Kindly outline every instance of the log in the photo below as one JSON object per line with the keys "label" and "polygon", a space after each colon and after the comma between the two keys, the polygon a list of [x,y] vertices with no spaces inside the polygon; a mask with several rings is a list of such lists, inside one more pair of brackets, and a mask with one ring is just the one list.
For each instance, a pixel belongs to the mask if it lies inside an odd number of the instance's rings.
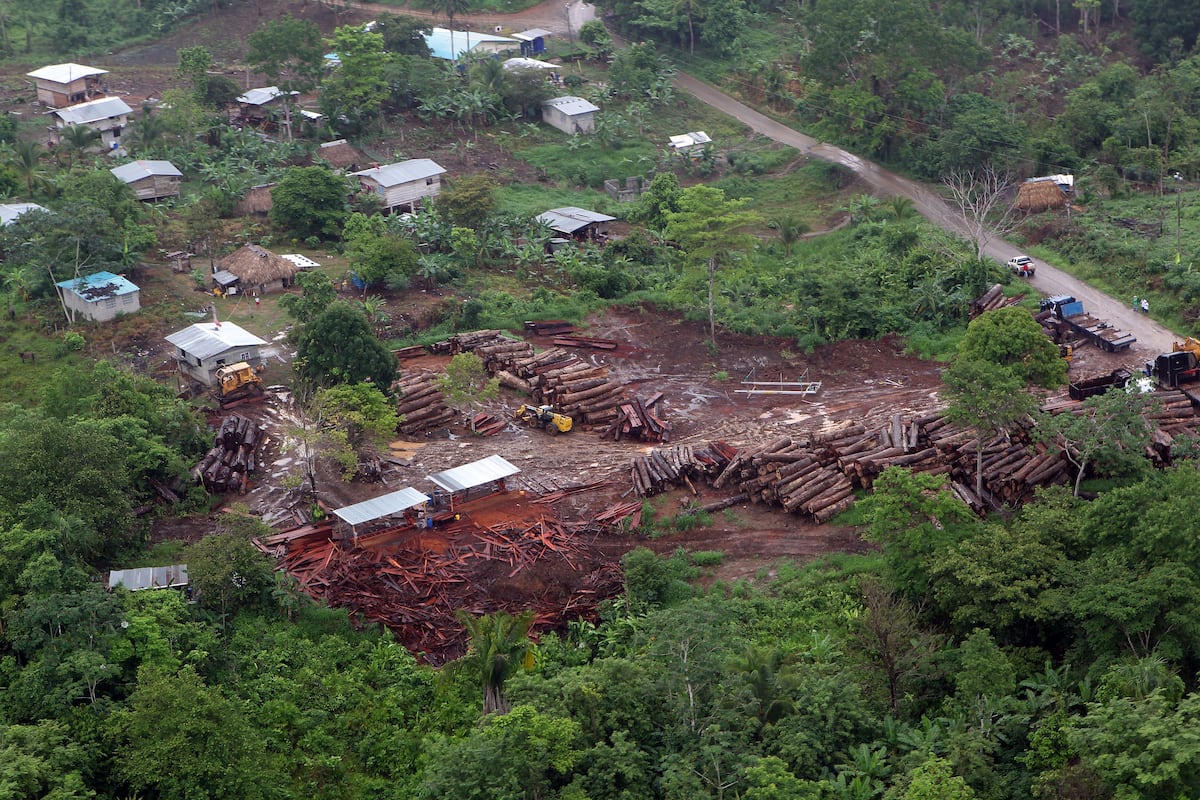
{"label": "log", "polygon": [[512,373],[505,370],[495,372],[495,376],[501,385],[530,395],[533,391],[533,387],[529,381],[523,379]]}

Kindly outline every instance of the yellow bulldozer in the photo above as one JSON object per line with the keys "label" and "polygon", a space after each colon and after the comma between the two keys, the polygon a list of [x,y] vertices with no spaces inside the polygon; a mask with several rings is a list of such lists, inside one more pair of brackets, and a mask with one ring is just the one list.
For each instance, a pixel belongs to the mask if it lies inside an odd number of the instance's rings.
{"label": "yellow bulldozer", "polygon": [[546,431],[552,435],[570,432],[573,426],[573,417],[556,412],[551,405],[534,406],[528,405],[521,405],[514,414],[515,418],[524,422],[529,425]]}
{"label": "yellow bulldozer", "polygon": [[248,363],[243,361],[218,368],[215,373],[217,398],[222,407],[240,400],[261,397],[264,393],[265,389],[263,381],[258,372]]}

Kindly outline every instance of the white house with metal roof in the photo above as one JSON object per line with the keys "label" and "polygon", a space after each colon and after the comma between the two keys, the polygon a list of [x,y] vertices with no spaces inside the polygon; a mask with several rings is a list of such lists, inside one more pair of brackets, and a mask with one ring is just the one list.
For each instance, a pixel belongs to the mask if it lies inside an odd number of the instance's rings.
{"label": "white house with metal roof", "polygon": [[106,271],[102,271],[90,275],[58,282],[56,288],[70,322],[75,323],[79,317],[94,321],[107,321],[124,314],[134,313],[140,309],[140,288],[122,276]]}
{"label": "white house with metal roof", "polygon": [[103,93],[101,76],[108,74],[106,70],[73,63],[65,63],[46,66],[27,74],[35,83],[38,101],[52,108],[63,108],[74,104],[83,102]]}
{"label": "white house with metal roof", "polygon": [[411,524],[413,515],[404,513],[414,509],[424,509],[431,500],[427,495],[411,487],[406,488],[331,511],[336,517],[351,528],[353,536],[357,540],[359,533],[359,527],[378,520],[403,514]]}
{"label": "white house with metal roof", "polygon": [[538,221],[547,225],[556,232],[568,237],[579,239],[604,237],[608,235],[611,221],[615,221],[615,217],[577,207],[561,207],[546,211],[536,217]]}
{"label": "white house with metal roof", "polygon": [[176,197],[180,196],[183,173],[168,160],[137,160],[109,169],[114,176],[131,187],[139,200],[153,201],[169,197]]}
{"label": "white house with metal roof", "polygon": [[128,115],[133,111],[122,99],[114,97],[103,97],[50,112],[55,121],[55,127],[52,132],[56,141],[60,139],[60,132],[68,127],[85,126],[97,131],[100,135],[102,144],[105,149],[115,149],[120,143],[121,134],[128,125]]}
{"label": "white house with metal roof", "polygon": [[17,218],[26,213],[33,211],[40,211],[49,213],[47,209],[37,204],[31,203],[13,203],[11,204],[0,204],[0,227],[6,226],[12,224]]}
{"label": "white house with metal roof", "polygon": [[542,121],[566,133],[592,134],[595,129],[595,115],[600,109],[586,99],[574,96],[561,96],[544,101],[542,105]]}
{"label": "white house with metal roof", "polygon": [[476,31],[452,31],[446,28],[435,27],[423,36],[433,58],[454,61],[459,59],[468,53],[499,53],[508,50],[518,50],[522,44],[519,40],[509,37],[483,33]]}
{"label": "white house with metal roof", "polygon": [[195,324],[164,338],[175,347],[174,357],[182,374],[205,385],[215,385],[214,373],[219,367],[243,361],[256,365],[265,363],[260,350],[269,343],[231,322],[219,322],[215,321]]}
{"label": "white house with metal roof", "polygon": [[401,209],[411,211],[418,207],[424,199],[436,197],[441,189],[441,175],[447,171],[430,158],[408,160],[351,173],[359,179],[361,191],[377,195],[385,210]]}

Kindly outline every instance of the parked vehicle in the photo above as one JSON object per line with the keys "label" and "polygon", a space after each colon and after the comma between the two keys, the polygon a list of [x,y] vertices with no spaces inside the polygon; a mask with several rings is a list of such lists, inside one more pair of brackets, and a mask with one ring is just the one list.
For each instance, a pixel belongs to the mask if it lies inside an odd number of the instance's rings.
{"label": "parked vehicle", "polygon": [[1020,277],[1033,278],[1036,270],[1036,265],[1033,259],[1025,255],[1019,255],[1012,258],[1007,262],[1008,266],[1012,272]]}
{"label": "parked vehicle", "polygon": [[1089,397],[1104,393],[1114,388],[1124,388],[1132,377],[1132,373],[1127,369],[1119,368],[1114,370],[1108,375],[1072,382],[1068,386],[1070,398],[1077,400],[1083,400]]}
{"label": "parked vehicle", "polygon": [[1110,323],[1092,316],[1085,312],[1083,304],[1069,294],[1044,298],[1040,303],[1041,311],[1050,311],[1056,319],[1060,335],[1056,341],[1064,341],[1070,337],[1061,334],[1070,333],[1080,336],[1109,352],[1116,352],[1127,348],[1136,341],[1136,337],[1113,327]]}

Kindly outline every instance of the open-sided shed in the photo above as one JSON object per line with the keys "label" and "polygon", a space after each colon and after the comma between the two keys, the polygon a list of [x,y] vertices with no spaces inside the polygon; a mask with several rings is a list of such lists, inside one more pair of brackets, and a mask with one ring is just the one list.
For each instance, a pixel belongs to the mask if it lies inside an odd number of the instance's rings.
{"label": "open-sided shed", "polygon": [[505,479],[520,473],[520,469],[498,455],[493,455],[486,458],[427,476],[429,480],[449,495],[451,507],[456,500],[467,500],[471,495],[472,490],[481,489],[479,495],[505,490]]}
{"label": "open-sided shed", "polygon": [[364,501],[337,509],[332,512],[341,522],[350,527],[353,537],[357,540],[359,533],[359,527],[378,520],[402,514],[416,508],[424,508],[429,502],[431,498],[412,487],[406,488]]}
{"label": "open-sided shed", "polygon": [[150,589],[175,588],[186,587],[189,583],[188,567],[186,563],[168,566],[139,568],[122,570],[113,570],[109,573],[107,586],[110,591],[120,585],[130,591],[138,591]]}

